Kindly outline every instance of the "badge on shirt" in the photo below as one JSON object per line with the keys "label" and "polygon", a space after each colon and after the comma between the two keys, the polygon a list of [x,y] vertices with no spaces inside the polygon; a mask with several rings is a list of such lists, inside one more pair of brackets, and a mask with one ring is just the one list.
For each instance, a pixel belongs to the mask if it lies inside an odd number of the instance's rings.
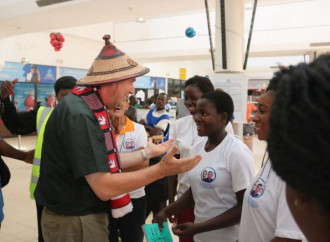
{"label": "badge on shirt", "polygon": [[201,172],[201,180],[204,182],[208,183],[212,183],[216,178],[216,174],[215,170],[211,167],[208,167],[204,168]]}
{"label": "badge on shirt", "polygon": [[265,182],[260,176],[259,178],[252,187],[250,193],[250,195],[254,198],[258,198],[262,196],[264,192],[265,188]]}
{"label": "badge on shirt", "polygon": [[136,146],[135,141],[132,139],[127,139],[123,141],[123,148],[127,150],[134,150]]}

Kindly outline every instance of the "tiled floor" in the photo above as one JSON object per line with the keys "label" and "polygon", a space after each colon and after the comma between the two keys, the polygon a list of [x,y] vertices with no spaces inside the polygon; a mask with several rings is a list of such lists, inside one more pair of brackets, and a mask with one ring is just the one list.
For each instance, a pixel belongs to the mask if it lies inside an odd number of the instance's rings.
{"label": "tiled floor", "polygon": [[[9,242],[33,242],[37,241],[37,234],[36,213],[35,202],[29,198],[29,186],[31,171],[31,165],[23,163],[23,162],[7,158],[4,158],[11,171],[12,175],[10,182],[3,190],[4,199],[5,205],[4,209],[5,217],[0,232],[0,241]],[[255,159],[256,171],[260,168],[261,161],[266,147],[265,143],[260,141],[254,136],[253,139],[253,154]],[[21,140],[20,148],[24,150],[27,149],[34,149],[36,138],[35,136],[23,136]],[[5,138],[6,141],[17,148],[18,146],[18,138]],[[178,241],[178,237],[173,236],[174,241]],[[150,216],[147,220],[149,224],[151,220]]]}

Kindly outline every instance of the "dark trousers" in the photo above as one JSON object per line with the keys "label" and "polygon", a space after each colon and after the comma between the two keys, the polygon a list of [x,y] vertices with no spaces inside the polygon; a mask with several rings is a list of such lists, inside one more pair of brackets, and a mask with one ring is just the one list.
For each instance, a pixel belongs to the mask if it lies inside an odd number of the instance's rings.
{"label": "dark trousers", "polygon": [[[145,187],[146,196],[147,204],[146,212],[146,216],[147,218],[152,211],[154,217],[162,208],[166,207],[166,203],[168,199],[168,179],[169,178],[165,177],[164,178],[157,180],[150,184]],[[155,165],[155,164],[159,163],[163,156],[162,154],[161,156],[155,157],[151,159],[150,158],[149,166]]]}
{"label": "dark trousers", "polygon": [[37,217],[38,229],[38,242],[44,242],[43,236],[42,234],[41,223],[41,219],[42,213],[44,206],[40,205],[39,206],[36,202],[37,213]]}
{"label": "dark trousers", "polygon": [[120,218],[116,219],[112,217],[110,211],[109,218],[109,242],[118,242],[120,237],[122,242],[143,242],[143,231],[141,225],[145,224],[146,204],[146,200],[144,195],[142,198],[132,199],[133,211]]}

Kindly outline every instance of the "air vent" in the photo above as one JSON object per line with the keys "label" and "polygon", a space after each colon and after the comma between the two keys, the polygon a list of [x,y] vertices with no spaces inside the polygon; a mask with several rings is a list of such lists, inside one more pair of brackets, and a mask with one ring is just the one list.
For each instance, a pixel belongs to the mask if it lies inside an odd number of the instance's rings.
{"label": "air vent", "polygon": [[330,48],[330,42],[321,42],[319,43],[310,43],[310,47],[322,47],[329,46]]}
{"label": "air vent", "polygon": [[49,6],[54,4],[61,3],[71,1],[73,0],[38,0],[37,2],[36,0],[36,4],[40,7],[42,7]]}

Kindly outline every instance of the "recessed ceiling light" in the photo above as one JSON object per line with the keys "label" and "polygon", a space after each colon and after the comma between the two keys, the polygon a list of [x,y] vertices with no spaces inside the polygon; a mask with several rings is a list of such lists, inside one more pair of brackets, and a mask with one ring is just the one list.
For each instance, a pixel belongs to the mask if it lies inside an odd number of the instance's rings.
{"label": "recessed ceiling light", "polygon": [[138,17],[136,20],[136,22],[142,23],[145,22],[145,18],[143,17]]}
{"label": "recessed ceiling light", "polygon": [[252,9],[253,8],[253,4],[251,3],[246,3],[245,6],[246,9]]}

